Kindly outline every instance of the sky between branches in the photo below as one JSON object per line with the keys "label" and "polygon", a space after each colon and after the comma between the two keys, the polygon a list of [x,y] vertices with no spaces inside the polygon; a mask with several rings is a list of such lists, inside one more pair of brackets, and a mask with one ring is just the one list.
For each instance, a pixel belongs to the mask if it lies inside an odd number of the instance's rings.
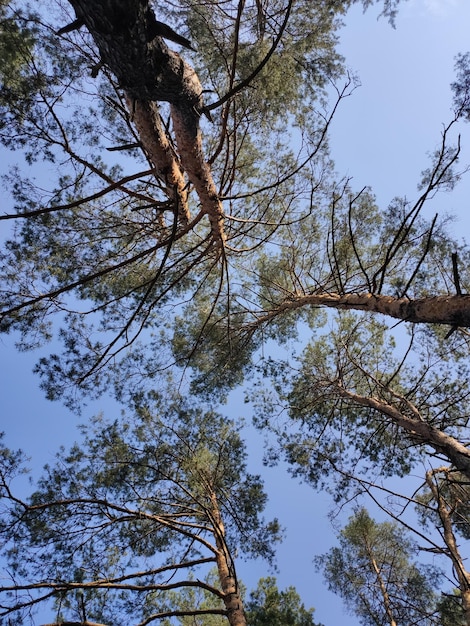
{"label": "sky between branches", "polygon": [[[455,54],[469,50],[470,3],[465,0],[403,0],[394,30],[384,19],[377,21],[377,8],[364,15],[358,5],[347,16],[340,47],[350,70],[358,75],[361,85],[342,105],[332,127],[331,151],[339,173],[351,176],[354,189],[370,184],[383,208],[396,195],[414,196],[421,171],[428,166],[427,155],[438,144],[443,126],[451,117],[453,67]],[[340,600],[321,587],[321,576],[315,573],[312,561],[314,555],[327,550],[334,542],[334,535],[327,520],[329,498],[304,487],[297,487],[281,468],[266,471],[261,468],[261,440],[250,428],[251,471],[263,471],[270,500],[267,516],[277,515],[287,528],[287,539],[279,550],[279,588],[294,584],[307,606],[315,606],[315,619],[327,626],[357,626],[357,620],[344,614]],[[0,345],[0,365],[1,429],[6,431],[6,443],[13,448],[22,447],[31,458],[31,466],[37,471],[52,458],[59,445],[68,446],[76,437],[77,418],[61,406],[47,402],[39,388],[39,380],[30,373],[39,355],[15,353],[13,338],[4,337]],[[466,177],[452,195],[439,195],[427,211],[455,214],[454,234],[468,239],[470,228],[470,178]],[[254,587],[258,578],[267,574],[264,564],[240,564],[240,574],[248,588]],[[101,410],[109,417],[120,408],[104,399],[88,408],[82,419]],[[470,125],[459,127],[462,134],[462,166],[470,162]],[[229,415],[251,417],[241,402],[241,393],[236,393],[229,409]],[[2,191],[2,211],[9,212],[9,200]],[[15,155],[6,155],[7,159],[0,158],[0,163],[15,161]]]}

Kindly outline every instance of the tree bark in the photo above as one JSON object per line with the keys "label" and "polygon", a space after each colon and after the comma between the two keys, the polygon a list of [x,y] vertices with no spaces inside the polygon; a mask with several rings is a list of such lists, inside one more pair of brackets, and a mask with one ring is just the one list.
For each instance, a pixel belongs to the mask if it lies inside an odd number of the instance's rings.
{"label": "tree bark", "polygon": [[428,445],[439,453],[444,455],[457,469],[470,479],[470,450],[453,437],[434,427],[423,420],[406,416],[395,407],[380,399],[370,396],[362,396],[344,388],[336,383],[334,387],[338,395],[362,406],[371,408],[386,416],[395,424],[402,429],[413,439],[419,443]]}
{"label": "tree bark", "polygon": [[[204,109],[201,84],[195,71],[180,55],[169,48],[161,37],[154,35],[156,20],[148,0],[68,0],[75,10],[78,24],[83,24],[89,31],[98,48],[102,63],[109,67],[126,95],[132,119],[134,108],[136,115],[135,120],[142,144],[156,169],[158,177],[162,180],[173,180],[183,221],[188,219],[188,211],[184,199],[184,172],[198,195],[202,210],[208,216],[214,241],[217,247],[222,248],[227,238],[224,231],[223,210],[210,168],[204,159],[199,121]],[[161,143],[162,136],[156,125],[155,103],[159,101],[169,102],[179,159],[174,158]]]}
{"label": "tree bark", "polygon": [[427,297],[417,299],[399,298],[391,296],[370,293],[354,294],[315,293],[304,295],[294,295],[280,304],[274,309],[264,315],[259,316],[252,326],[256,326],[268,322],[284,312],[307,306],[360,310],[368,312],[378,313],[401,320],[416,323],[427,323],[447,325],[462,327],[470,327],[470,295],[446,295]]}
{"label": "tree bark", "polygon": [[369,545],[367,543],[366,547],[371,566],[377,578],[377,579],[383,600],[385,610],[389,624],[389,626],[398,626],[394,618],[390,598],[385,583],[381,574],[381,572],[373,555]]}
{"label": "tree bark", "polygon": [[437,506],[438,514],[442,524],[444,541],[448,549],[459,584],[462,600],[462,605],[467,626],[470,626],[470,573],[465,569],[463,560],[460,554],[454,532],[451,515],[447,504],[441,494],[438,486],[433,479],[436,473],[443,472],[447,473],[450,469],[445,467],[426,472],[426,480]]}
{"label": "tree bark", "polygon": [[213,524],[215,531],[217,551],[216,559],[219,578],[224,595],[224,602],[227,612],[227,617],[231,626],[247,626],[242,600],[240,594],[240,589],[235,574],[230,554],[225,543],[225,531],[223,522],[221,516],[216,494],[212,492],[211,496]]}
{"label": "tree bark", "polygon": [[92,622],[86,621],[82,622],[72,621],[63,621],[59,622],[54,622],[49,624],[45,624],[42,626],[107,626],[107,625],[99,623]]}
{"label": "tree bark", "polygon": [[190,217],[190,213],[188,205],[188,190],[183,170],[175,152],[163,128],[157,105],[151,101],[132,100],[128,99],[128,107],[132,114],[132,119],[138,132],[141,143],[149,159],[155,168],[155,174],[164,184],[167,196],[174,201],[179,219],[181,223],[188,224]]}

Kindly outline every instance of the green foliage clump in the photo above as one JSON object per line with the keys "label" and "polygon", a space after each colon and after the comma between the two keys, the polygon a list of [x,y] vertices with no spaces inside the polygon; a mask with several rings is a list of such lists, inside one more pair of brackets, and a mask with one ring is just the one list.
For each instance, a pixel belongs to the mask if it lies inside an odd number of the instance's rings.
{"label": "green foliage clump", "polygon": [[364,626],[383,626],[394,623],[406,626],[430,626],[434,624],[435,600],[434,588],[439,572],[430,567],[419,566],[410,559],[416,552],[416,547],[400,526],[389,522],[377,523],[369,515],[365,509],[360,508],[350,519],[339,535],[339,547],[332,548],[328,553],[316,558],[316,563],[321,568],[330,589],[342,597],[347,607],[356,615]]}
{"label": "green foliage clump", "polygon": [[315,623],[313,619],[314,609],[306,609],[294,587],[290,587],[285,590],[278,590],[275,577],[260,578],[256,589],[252,591],[245,605],[247,617],[247,621],[250,626],[322,626],[319,624]]}

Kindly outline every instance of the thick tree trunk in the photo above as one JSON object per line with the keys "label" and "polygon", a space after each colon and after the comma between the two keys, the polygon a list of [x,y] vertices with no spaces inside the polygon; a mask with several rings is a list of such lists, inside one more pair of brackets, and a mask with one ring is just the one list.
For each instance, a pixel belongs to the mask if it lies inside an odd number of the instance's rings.
{"label": "thick tree trunk", "polygon": [[148,0],[69,0],[75,11],[78,21],[88,29],[98,48],[103,63],[107,65],[116,77],[120,86],[132,99],[144,101],[166,101],[186,108],[188,118],[187,123],[197,124],[203,107],[200,83],[194,70],[175,52],[169,49],[161,37],[154,35],[154,25],[156,21]]}
{"label": "thick tree trunk", "polygon": [[[214,241],[218,247],[223,247],[225,240],[222,205],[209,166],[204,160],[199,122],[204,109],[201,84],[195,71],[180,55],[169,48],[160,35],[163,24],[159,27],[148,0],[69,0],[75,11],[78,24],[83,24],[90,32],[98,48],[102,61],[114,74],[127,97],[131,115],[135,120],[142,144],[156,169],[157,177],[174,186],[179,212],[185,222],[190,218],[185,199],[184,173],[195,189],[200,201],[202,210],[208,216]],[[160,101],[170,102],[171,111],[179,160],[162,143],[162,133],[158,126],[158,113],[154,103]]]}
{"label": "thick tree trunk", "polygon": [[171,104],[171,113],[178,150],[188,178],[193,185],[200,201],[203,212],[207,215],[211,225],[211,229],[215,244],[222,248],[226,240],[223,209],[209,166],[205,161],[203,155],[201,132],[199,128],[194,129],[192,125],[186,124],[184,108]]}
{"label": "thick tree trunk", "polygon": [[175,204],[177,213],[181,222],[186,225],[190,218],[188,203],[188,194],[187,185],[182,168],[173,148],[164,131],[157,105],[152,101],[128,100],[128,107],[132,114],[132,118],[138,132],[141,143],[150,160],[155,167],[155,173],[165,186],[167,195]]}
{"label": "thick tree trunk", "polygon": [[355,294],[316,293],[304,295],[295,295],[283,302],[270,312],[259,316],[253,326],[268,322],[286,311],[293,310],[306,306],[359,310],[377,313],[405,321],[417,323],[428,323],[448,325],[463,327],[470,327],[470,295],[447,295],[428,297],[413,300],[384,295],[377,295],[369,293]]}

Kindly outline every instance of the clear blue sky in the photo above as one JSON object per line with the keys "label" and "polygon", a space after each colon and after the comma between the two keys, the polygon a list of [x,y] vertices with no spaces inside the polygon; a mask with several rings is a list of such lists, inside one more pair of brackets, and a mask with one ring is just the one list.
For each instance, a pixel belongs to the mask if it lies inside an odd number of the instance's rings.
{"label": "clear blue sky", "polygon": [[[438,145],[442,128],[451,118],[451,93],[449,85],[452,81],[454,57],[459,52],[470,50],[470,0],[403,0],[394,31],[384,19],[377,21],[377,8],[363,15],[359,6],[350,12],[342,37],[341,49],[351,70],[358,74],[362,85],[342,106],[332,128],[331,148],[338,172],[349,175],[358,189],[370,184],[383,207],[396,195],[415,196],[420,173],[428,165],[427,154]],[[313,568],[312,559],[315,554],[326,551],[335,541],[327,517],[329,498],[294,484],[280,468],[266,471],[267,490],[270,495],[269,515],[277,515],[288,529],[287,538],[279,552],[279,584],[283,587],[293,584],[301,594],[307,606],[315,606],[317,620],[328,626],[356,626],[358,621],[344,613],[340,600],[327,592]],[[12,338],[0,338],[0,367],[1,429],[6,431],[9,446],[23,448],[36,468],[51,460],[59,445],[68,445],[74,440],[77,419],[59,404],[51,404],[45,400],[31,371],[37,355],[15,353]],[[432,207],[433,211],[456,214],[455,232],[464,237],[470,229],[470,178],[451,195],[439,195]],[[258,578],[266,573],[264,566],[240,563],[240,576],[250,588]],[[461,126],[463,150],[462,165],[470,162],[470,124]],[[254,471],[260,471],[258,460],[262,453],[260,439],[253,438],[250,444]],[[104,400],[90,410],[92,415],[102,408],[109,415],[115,408]],[[233,415],[244,414],[245,408],[240,402],[229,410]]]}

